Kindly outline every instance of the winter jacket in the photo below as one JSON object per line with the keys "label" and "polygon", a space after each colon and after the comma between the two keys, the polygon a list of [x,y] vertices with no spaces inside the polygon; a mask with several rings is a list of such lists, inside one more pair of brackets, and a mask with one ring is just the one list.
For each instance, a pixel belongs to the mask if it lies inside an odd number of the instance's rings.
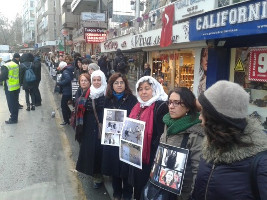
{"label": "winter jacket", "polygon": [[144,69],[143,77],[144,76],[151,76],[151,68],[148,68]]}
{"label": "winter jacket", "polygon": [[26,67],[30,67],[30,65],[35,75],[37,74],[37,71],[35,67],[34,69],[34,63],[32,62],[24,62],[20,64],[20,85],[22,85],[24,90],[33,89],[36,85],[37,87],[37,82],[35,81],[31,82],[27,82],[25,81],[25,77]]}
{"label": "winter jacket", "polygon": [[166,128],[161,138],[161,142],[164,143],[174,146],[180,147],[185,134],[189,134],[189,136],[188,141],[186,147],[189,151],[189,157],[187,162],[184,180],[183,182],[181,196],[177,199],[188,199],[190,196],[193,189],[194,183],[197,173],[200,159],[201,155],[202,145],[204,137],[204,130],[201,126],[201,124],[195,124],[189,128],[175,135],[166,136],[167,130]]}
{"label": "winter jacket", "polygon": [[73,78],[74,67],[71,65],[69,65],[65,67],[62,71],[62,75],[61,79],[57,84],[62,87],[62,94],[65,95],[72,95],[72,89],[71,82]]}
{"label": "winter jacket", "polygon": [[[267,135],[262,132],[262,128],[255,120],[247,119],[248,123],[240,139],[245,142],[252,142],[253,146],[243,147],[233,146],[227,152],[220,153],[216,147],[208,143],[206,139],[204,140],[203,157],[200,162],[194,189],[192,196],[192,200],[254,200],[254,198],[251,187],[250,172],[250,166],[255,155],[260,152],[267,150]],[[267,157],[266,155],[260,160],[257,171],[257,179],[259,192],[262,200],[267,199]]]}
{"label": "winter jacket", "polygon": [[39,82],[41,81],[41,60],[39,56],[36,56],[34,59],[33,66],[34,70],[36,73],[35,72],[36,77],[36,81]]}
{"label": "winter jacket", "polygon": [[[102,173],[105,175],[119,177],[123,178],[127,178],[129,173],[129,166],[128,164],[121,161],[120,162],[119,155],[119,147],[110,146],[106,145],[103,145],[102,169]],[[106,97],[105,102],[105,108],[116,109],[120,109],[127,110],[127,116],[129,115],[132,109],[135,105],[137,102],[137,98],[133,95],[128,95],[126,94],[119,100],[114,96],[111,98]]]}

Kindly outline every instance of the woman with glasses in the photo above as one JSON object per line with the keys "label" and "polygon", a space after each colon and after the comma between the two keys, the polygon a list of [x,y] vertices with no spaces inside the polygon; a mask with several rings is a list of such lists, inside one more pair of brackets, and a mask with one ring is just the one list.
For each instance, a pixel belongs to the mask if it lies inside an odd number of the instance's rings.
{"label": "woman with glasses", "polygon": [[143,145],[142,160],[142,170],[134,167],[130,167],[130,181],[134,188],[134,199],[140,199],[140,196],[143,189],[148,180],[153,162],[155,155],[159,142],[161,136],[164,131],[164,124],[162,120],[163,116],[168,112],[167,104],[166,103],[167,99],[167,95],[160,84],[157,80],[150,76],[145,76],[140,78],[136,84],[136,91],[138,103],[134,107],[128,117],[146,122],[144,133]]}
{"label": "woman with glasses", "polygon": [[[189,155],[186,168],[185,177],[183,183],[181,195],[179,197],[165,190],[161,192],[165,199],[189,199],[197,172],[199,163],[202,146],[202,142],[204,137],[204,131],[201,126],[201,122],[199,119],[199,115],[196,103],[196,99],[193,93],[189,89],[184,87],[175,88],[169,92],[167,105],[168,103],[169,112],[163,118],[164,124],[166,125],[164,133],[161,137],[160,142],[174,146],[184,148],[189,150]],[[144,195],[149,198],[155,197],[153,193],[146,191],[148,192]],[[175,168],[174,166],[167,163],[167,168],[171,169]]]}
{"label": "woman with glasses", "polygon": [[[119,147],[112,146],[108,146],[104,145],[103,148],[102,169],[102,173],[109,176],[112,176],[112,180],[113,194],[114,199],[131,199],[132,194],[133,190],[132,186],[128,182],[128,177],[129,165],[125,163],[120,161],[119,156]],[[108,82],[105,103],[105,108],[120,109],[127,110],[127,117],[137,102],[137,98],[133,95],[127,80],[125,76],[120,73],[114,73],[110,78]]]}
{"label": "woman with glasses", "polygon": [[90,94],[88,99],[85,104],[85,111],[83,117],[83,131],[79,141],[80,145],[80,150],[76,167],[76,170],[85,174],[93,177],[94,188],[97,189],[101,187],[103,180],[101,172],[102,151],[101,140],[101,134],[99,128],[99,124],[98,122],[102,123],[103,117],[103,112],[105,99],[104,95],[106,91],[106,85],[107,85],[105,76],[103,72],[99,70],[92,72],[91,79]]}

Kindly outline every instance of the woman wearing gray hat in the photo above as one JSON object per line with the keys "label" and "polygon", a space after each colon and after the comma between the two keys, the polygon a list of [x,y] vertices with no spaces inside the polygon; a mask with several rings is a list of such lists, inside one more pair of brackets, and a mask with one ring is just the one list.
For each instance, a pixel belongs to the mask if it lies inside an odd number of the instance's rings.
{"label": "woman wearing gray hat", "polygon": [[[267,154],[258,154],[267,150],[267,135],[263,133],[262,128],[254,119],[247,118],[247,114],[249,101],[249,94],[238,84],[227,81],[218,81],[202,94],[198,99],[202,109],[200,117],[206,136],[203,149],[203,159],[201,159],[193,193],[192,200],[207,200],[258,199],[267,199]],[[255,156],[258,160],[257,168],[252,171],[252,166],[255,166]]]}

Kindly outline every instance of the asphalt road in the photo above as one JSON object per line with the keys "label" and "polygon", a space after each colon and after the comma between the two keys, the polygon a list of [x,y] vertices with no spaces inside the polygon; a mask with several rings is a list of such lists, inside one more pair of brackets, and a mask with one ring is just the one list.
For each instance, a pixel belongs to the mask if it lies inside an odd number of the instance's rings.
{"label": "asphalt road", "polygon": [[[50,77],[46,66],[42,63],[42,79],[40,89],[43,101],[41,107],[36,107],[36,111],[26,111],[25,94],[22,89],[20,93],[20,102],[25,107],[19,111],[19,120],[18,124],[6,125],[5,122],[9,117],[9,113],[3,88],[3,86],[0,86],[0,200],[70,200],[99,199],[103,200],[110,199],[104,187],[97,190],[93,189],[93,184],[91,178],[73,171],[77,160],[79,149],[78,143],[74,141],[74,131],[70,126],[62,127],[59,125],[62,121],[60,105],[60,95],[53,92],[55,82]],[[56,112],[55,118],[51,117],[52,110]]]}

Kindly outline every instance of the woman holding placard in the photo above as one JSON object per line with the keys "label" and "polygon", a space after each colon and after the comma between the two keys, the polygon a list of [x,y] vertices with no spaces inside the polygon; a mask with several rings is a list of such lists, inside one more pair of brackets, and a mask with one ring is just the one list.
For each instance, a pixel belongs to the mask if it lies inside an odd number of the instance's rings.
{"label": "woman holding placard", "polygon": [[[128,183],[128,175],[129,168],[128,164],[121,162],[119,158],[119,147],[113,146],[103,146],[102,169],[102,173],[109,176],[112,176],[112,180],[113,192],[114,199],[131,199],[132,194],[133,190],[132,186]],[[105,108],[120,109],[127,110],[127,117],[130,113],[137,101],[136,97],[132,93],[127,80],[125,76],[120,73],[115,73],[110,77],[108,82],[105,103]]]}
{"label": "woman holding placard", "polygon": [[[156,195],[162,195],[165,199],[189,199],[191,193],[193,188],[194,181],[196,177],[197,172],[200,159],[202,143],[204,136],[204,131],[201,125],[201,121],[198,119],[199,115],[196,103],[196,99],[193,93],[189,89],[184,87],[175,88],[169,92],[168,98],[168,102],[169,112],[163,118],[165,125],[165,129],[164,133],[161,137],[161,142],[170,145],[183,148],[189,150],[189,155],[186,167],[185,176],[183,182],[181,194],[178,198],[178,196],[167,191],[162,189],[163,190]],[[174,161],[168,161],[167,157],[165,163],[167,168],[177,173],[182,170],[181,166],[184,164],[178,162],[179,160],[175,153]],[[145,190],[143,195],[148,198],[156,198],[154,191],[158,191],[160,188],[152,184],[148,183]]]}
{"label": "woman holding placard", "polygon": [[99,70],[92,72],[91,79],[92,83],[90,89],[90,94],[88,99],[85,104],[85,112],[83,116],[83,129],[82,134],[80,138],[80,150],[78,159],[76,167],[76,170],[83,173],[88,175],[93,176],[94,187],[95,189],[99,188],[102,184],[101,166],[102,154],[101,137],[99,127],[103,119],[103,111],[105,99],[104,95],[106,90],[106,85],[107,85],[105,76],[103,72]]}
{"label": "woman holding placard", "polygon": [[164,131],[164,124],[162,120],[163,116],[168,112],[168,110],[166,102],[168,97],[160,84],[157,80],[150,76],[145,76],[140,78],[136,84],[136,91],[138,102],[133,108],[129,117],[135,119],[140,120],[146,122],[145,127],[143,144],[142,153],[142,169],[130,167],[130,175],[129,179],[134,188],[134,198],[139,200],[143,188],[147,182],[150,174],[151,169],[155,155],[159,142],[161,136]]}

